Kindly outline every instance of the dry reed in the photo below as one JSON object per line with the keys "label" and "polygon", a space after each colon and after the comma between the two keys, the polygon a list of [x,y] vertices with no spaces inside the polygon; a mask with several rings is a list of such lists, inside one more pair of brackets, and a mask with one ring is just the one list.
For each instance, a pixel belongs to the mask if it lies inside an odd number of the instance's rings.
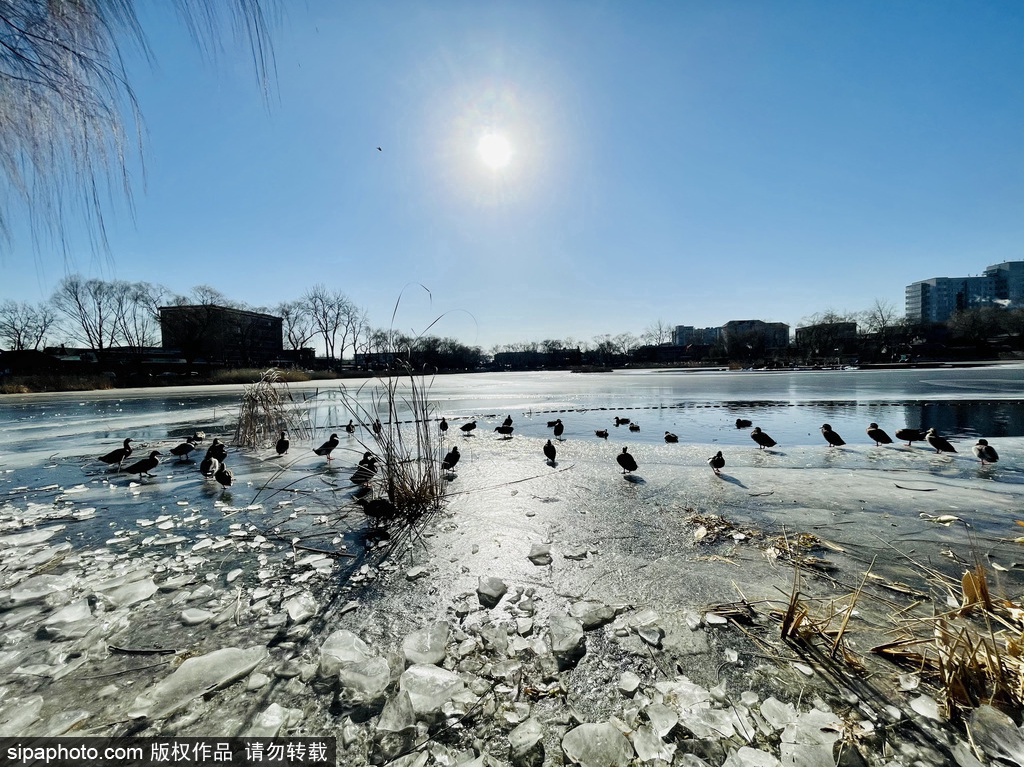
{"label": "dry reed", "polygon": [[285,382],[277,369],[272,368],[264,372],[259,381],[245,388],[241,402],[239,416],[234,435],[235,445],[256,448],[276,440],[283,430],[296,439],[310,439],[312,432],[307,411],[296,404]]}

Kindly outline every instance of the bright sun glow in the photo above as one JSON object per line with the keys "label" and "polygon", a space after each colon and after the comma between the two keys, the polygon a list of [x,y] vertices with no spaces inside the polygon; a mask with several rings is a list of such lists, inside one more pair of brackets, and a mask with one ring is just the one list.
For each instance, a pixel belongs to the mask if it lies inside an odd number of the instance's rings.
{"label": "bright sun glow", "polygon": [[496,170],[505,167],[510,161],[512,154],[512,149],[507,139],[499,134],[490,133],[483,136],[478,142],[477,150],[483,162],[489,167]]}

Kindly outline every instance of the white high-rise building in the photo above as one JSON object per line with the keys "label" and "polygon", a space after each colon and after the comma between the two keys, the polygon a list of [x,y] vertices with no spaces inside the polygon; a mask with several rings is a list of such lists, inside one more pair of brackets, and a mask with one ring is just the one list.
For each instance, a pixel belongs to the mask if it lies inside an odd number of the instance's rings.
{"label": "white high-rise building", "polygon": [[955,312],[982,307],[1000,307],[1008,309],[1019,309],[1023,307],[1023,288],[1025,284],[1024,261],[1015,261],[989,266],[981,276],[948,278],[939,277],[913,283],[905,288],[906,318],[919,323],[943,323]]}

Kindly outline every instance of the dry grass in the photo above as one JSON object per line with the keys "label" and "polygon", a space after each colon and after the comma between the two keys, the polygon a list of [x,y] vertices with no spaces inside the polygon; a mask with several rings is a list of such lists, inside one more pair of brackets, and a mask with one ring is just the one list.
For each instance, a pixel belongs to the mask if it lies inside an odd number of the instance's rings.
{"label": "dry grass", "polygon": [[110,377],[102,375],[88,375],[60,374],[48,375],[36,375],[14,376],[6,378],[0,385],[0,394],[20,394],[46,392],[63,392],[113,389],[114,385]]}
{"label": "dry grass", "polygon": [[247,386],[243,394],[234,439],[236,445],[254,448],[276,441],[283,430],[295,439],[308,439],[313,435],[306,410],[298,407],[279,371],[273,368],[264,372],[257,383]]}
{"label": "dry grass", "polygon": [[1023,610],[1020,603],[993,597],[985,567],[977,562],[973,569],[964,573],[960,582],[942,578],[950,603],[957,607],[925,617],[899,615],[898,640],[873,647],[871,651],[902,667],[913,670],[939,689],[946,712],[952,720],[961,721],[973,709],[987,703],[1020,720],[1025,692],[1025,670],[1023,666]]}
{"label": "dry grass", "polygon": [[[229,369],[214,371],[207,376],[201,379],[205,382],[211,384],[242,384],[257,383],[261,381],[267,373],[264,369],[254,368],[244,368],[242,369]],[[277,382],[300,382],[309,381],[312,377],[307,372],[291,369],[270,369],[276,372]]]}
{"label": "dry grass", "polygon": [[[414,521],[439,508],[442,489],[441,462],[441,444],[437,423],[428,400],[429,382],[422,376],[409,371],[404,375],[378,379],[379,384],[367,394],[365,385],[354,391],[347,390],[343,385],[340,390],[343,404],[365,428],[364,448],[377,456],[379,472],[372,485],[374,494],[391,502],[407,521]],[[402,383],[408,384],[408,393],[399,391]],[[379,433],[371,427],[379,420],[381,427]]]}
{"label": "dry grass", "polygon": [[[861,679],[867,670],[866,660],[855,651],[861,644],[849,643],[848,635],[853,631],[895,636],[893,641],[872,646],[868,652],[918,676],[935,691],[936,698],[952,723],[963,723],[972,710],[988,703],[1020,721],[1025,695],[1025,663],[1023,659],[1023,609],[1021,603],[996,596],[986,567],[979,561],[957,581],[920,563],[915,564],[944,601],[922,601],[922,591],[915,591],[915,601],[898,608],[876,595],[866,596],[866,585],[888,588],[868,567],[857,587],[844,595],[825,598],[808,597],[802,586],[802,568],[821,576],[819,563],[807,563],[802,551],[822,543],[805,534],[777,540],[777,546],[794,565],[793,583],[786,606],[770,608],[768,614],[779,622],[780,638],[792,648],[831,667],[831,675],[845,674]],[[860,601],[864,613],[873,617],[870,624],[860,621],[855,610]],[[906,594],[905,586],[897,585],[894,592]]]}

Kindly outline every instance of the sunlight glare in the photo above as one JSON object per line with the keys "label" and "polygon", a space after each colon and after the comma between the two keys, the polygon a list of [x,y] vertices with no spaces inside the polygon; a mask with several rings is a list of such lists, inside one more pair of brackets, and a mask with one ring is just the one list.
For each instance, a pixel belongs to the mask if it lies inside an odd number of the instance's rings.
{"label": "sunlight glare", "polygon": [[505,167],[509,163],[512,156],[512,148],[508,140],[500,134],[488,133],[479,140],[477,147],[477,151],[485,165],[495,170]]}

